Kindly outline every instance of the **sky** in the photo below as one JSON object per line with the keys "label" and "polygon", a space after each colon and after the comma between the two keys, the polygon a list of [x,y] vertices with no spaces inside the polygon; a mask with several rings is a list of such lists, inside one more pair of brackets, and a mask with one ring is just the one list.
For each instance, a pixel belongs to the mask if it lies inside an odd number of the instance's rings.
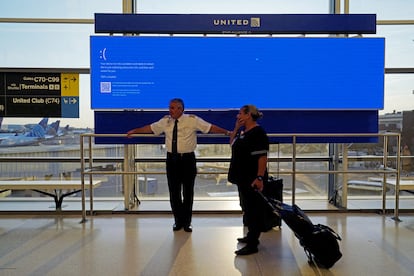
{"label": "sky", "polygon": [[[94,34],[94,29],[92,25],[73,24],[44,24],[0,23],[0,36],[2,40],[0,47],[0,67],[37,68],[89,68],[89,36]],[[329,0],[293,0],[289,1],[281,0],[213,0],[205,1],[183,0],[137,0],[137,11],[141,13],[276,13],[328,13],[329,7]],[[67,0],[63,1],[47,0],[1,0],[0,5],[0,18],[85,18],[92,19],[95,12],[122,13],[122,0]],[[386,48],[385,59],[386,67],[414,67],[414,25],[402,26],[378,26],[376,37],[386,37]],[[385,105],[379,114],[414,109],[414,74],[409,75],[386,75],[384,87]],[[414,1],[400,0],[350,0],[350,13],[377,13],[377,20],[402,19],[414,20]],[[80,119],[62,119],[62,126],[67,124],[77,127],[93,127],[93,112],[90,108],[90,88],[89,75],[80,75]],[[5,118],[3,124],[38,122],[38,118],[29,119]]]}

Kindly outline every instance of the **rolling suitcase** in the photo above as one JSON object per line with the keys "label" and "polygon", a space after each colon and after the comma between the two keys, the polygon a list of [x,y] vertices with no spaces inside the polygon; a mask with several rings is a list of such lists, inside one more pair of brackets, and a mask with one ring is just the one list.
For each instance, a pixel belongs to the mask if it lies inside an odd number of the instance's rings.
{"label": "rolling suitcase", "polygon": [[[269,176],[265,184],[262,192],[264,196],[268,198],[283,202],[283,179],[279,178],[279,167],[280,163],[279,159],[280,153],[280,146],[278,143],[278,150],[277,173],[277,177]],[[275,227],[281,227],[282,222],[281,217],[273,212],[270,208],[266,208],[264,228],[262,232],[266,232],[270,230]]]}
{"label": "rolling suitcase", "polygon": [[[262,192],[265,197],[272,199],[277,200],[281,202],[283,201],[283,180],[279,178],[277,178],[270,176],[265,184]],[[281,221],[282,223],[281,217],[273,212],[271,208],[266,208],[265,213],[265,220],[263,232],[266,232],[270,230],[275,227],[281,227]]]}
{"label": "rolling suitcase", "polygon": [[303,248],[310,264],[314,263],[315,264],[327,268],[331,268],[342,256],[338,242],[342,239],[337,233],[328,226],[320,224],[314,225],[308,216],[296,205],[289,205],[277,200],[270,198],[259,192],[267,203],[270,208],[275,214],[280,216],[283,221],[288,225],[298,239],[300,244]]}

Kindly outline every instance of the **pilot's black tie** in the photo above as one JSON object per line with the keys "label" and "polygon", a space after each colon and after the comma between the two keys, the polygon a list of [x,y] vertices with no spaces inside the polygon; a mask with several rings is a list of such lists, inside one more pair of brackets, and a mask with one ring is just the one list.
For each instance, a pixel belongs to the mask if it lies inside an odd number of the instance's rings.
{"label": "pilot's black tie", "polygon": [[172,145],[172,153],[177,153],[177,128],[178,120],[175,120],[174,128],[173,128]]}

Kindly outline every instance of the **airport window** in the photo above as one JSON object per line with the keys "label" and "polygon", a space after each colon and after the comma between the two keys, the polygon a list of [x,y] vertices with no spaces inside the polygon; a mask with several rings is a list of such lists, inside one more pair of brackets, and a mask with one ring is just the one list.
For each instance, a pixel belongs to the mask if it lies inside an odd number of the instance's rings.
{"label": "airport window", "polygon": [[243,14],[262,14],[279,14],[277,13],[283,14],[296,13],[300,14],[313,13],[329,13],[329,0],[316,0],[311,2],[311,3],[305,0],[295,0],[287,2],[283,0],[276,0],[271,1],[267,0],[256,1],[248,0],[230,0],[224,1],[216,0],[204,2],[197,5],[194,5],[192,0],[175,0],[166,2],[162,0],[135,0],[137,13],[171,13],[208,14],[222,13],[235,14],[239,13]]}
{"label": "airport window", "polygon": [[[414,43],[411,35],[414,31],[414,25],[394,25],[390,26],[384,25],[377,25],[377,33],[375,37],[386,37],[386,49],[385,62],[386,68],[410,68],[414,67],[414,58],[412,54],[411,54]],[[368,35],[365,37],[371,37],[374,35]]]}
{"label": "airport window", "polygon": [[349,13],[372,13],[377,15],[377,20],[413,20],[413,15],[410,9],[407,9],[407,1],[403,0],[396,0],[391,2],[384,0],[349,0]]}

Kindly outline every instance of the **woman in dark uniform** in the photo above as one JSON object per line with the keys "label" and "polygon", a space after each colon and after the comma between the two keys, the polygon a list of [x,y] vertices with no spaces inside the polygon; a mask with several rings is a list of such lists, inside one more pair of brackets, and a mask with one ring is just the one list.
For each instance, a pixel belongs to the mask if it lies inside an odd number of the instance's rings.
{"label": "woman in dark uniform", "polygon": [[263,128],[257,124],[257,120],[262,117],[262,113],[253,105],[245,105],[239,111],[236,122],[234,131],[230,134],[230,142],[232,149],[232,153],[228,177],[229,181],[238,185],[240,200],[248,228],[248,232],[245,237],[236,239],[241,243],[245,243],[246,246],[236,251],[235,255],[248,255],[258,252],[259,237],[264,224],[265,210],[265,205],[263,200],[256,190],[262,191],[263,187],[263,183],[267,180],[267,156],[269,149],[269,140],[267,135]]}

